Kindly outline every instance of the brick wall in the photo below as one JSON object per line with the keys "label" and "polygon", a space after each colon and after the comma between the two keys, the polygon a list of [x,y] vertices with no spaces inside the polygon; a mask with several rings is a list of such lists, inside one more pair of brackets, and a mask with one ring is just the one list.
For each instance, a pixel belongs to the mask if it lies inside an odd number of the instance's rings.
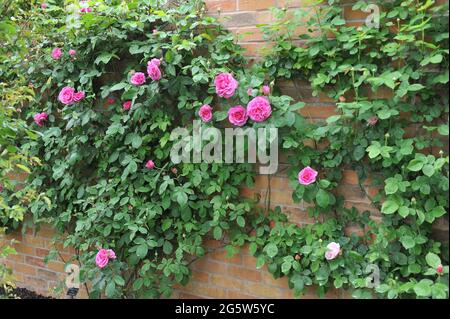
{"label": "brick wall", "polygon": [[[212,252],[192,264],[193,278],[186,287],[177,287],[172,298],[293,298],[292,292],[288,287],[287,278],[275,280],[265,269],[257,270],[255,259],[244,249],[236,256],[228,258],[220,242],[211,241],[205,244]],[[60,249],[60,261],[44,264],[44,257],[53,246],[50,239],[53,231],[48,227],[44,227],[38,234],[33,234],[29,231],[24,234],[11,234],[6,239],[15,238],[21,242],[14,245],[19,254],[8,258],[6,262],[14,270],[18,286],[29,288],[39,293],[56,295],[52,289],[58,285],[58,280],[64,277],[64,263],[61,259],[68,260],[74,252],[69,249]],[[256,27],[257,24],[270,22],[272,18],[269,8],[273,6],[285,7],[289,10],[305,6],[306,0],[206,0],[209,15],[217,16],[233,33],[238,34],[239,43],[248,50],[247,54],[251,57],[257,58],[266,44],[262,40],[261,34]],[[300,225],[316,222],[307,215],[304,204],[294,204],[291,197],[291,190],[283,172],[286,166],[281,163],[278,174],[271,176],[271,206],[280,206],[290,217],[290,221]],[[310,89],[306,83],[298,83],[295,87],[290,81],[282,84],[282,92],[308,104],[301,111],[303,115],[315,120],[323,120],[334,113],[335,103],[323,95],[312,97]],[[369,201],[357,184],[356,172],[347,169],[344,173],[343,186],[338,190],[345,198],[347,207],[354,206],[361,210],[371,210],[374,214],[374,218],[379,218],[379,212],[370,205]],[[267,187],[267,176],[257,176],[254,189],[242,188],[242,196],[264,198]],[[351,1],[344,3],[346,23],[359,24],[364,21],[366,13],[351,11]],[[325,298],[345,298],[349,296],[347,292],[340,290],[331,290]],[[438,231],[448,236],[448,222],[441,221],[438,225]],[[301,298],[317,298],[312,288]],[[366,186],[366,192],[372,195],[378,190]],[[347,233],[363,231],[360,229],[349,227]],[[80,297],[86,296],[85,291],[81,288]]]}

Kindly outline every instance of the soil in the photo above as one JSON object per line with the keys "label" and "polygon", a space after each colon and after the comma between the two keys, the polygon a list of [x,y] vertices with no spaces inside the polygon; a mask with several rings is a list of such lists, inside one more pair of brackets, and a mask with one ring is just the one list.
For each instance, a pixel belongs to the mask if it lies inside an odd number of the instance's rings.
{"label": "soil", "polygon": [[[38,294],[33,291],[23,288],[22,288],[17,287],[12,289],[11,293],[13,300],[14,298],[25,299],[54,299],[54,298],[41,295]],[[0,286],[0,300],[2,296],[3,294],[4,296],[4,288]]]}

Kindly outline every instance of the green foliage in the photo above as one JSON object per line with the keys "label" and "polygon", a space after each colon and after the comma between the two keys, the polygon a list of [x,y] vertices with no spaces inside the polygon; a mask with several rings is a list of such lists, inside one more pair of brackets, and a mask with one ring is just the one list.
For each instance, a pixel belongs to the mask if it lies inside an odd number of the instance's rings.
{"label": "green foliage", "polygon": [[[167,6],[165,1],[107,1],[94,7],[94,13],[69,15],[72,10],[78,11],[76,5],[65,8],[52,6],[46,11],[31,17],[36,33],[47,29],[45,38],[28,65],[29,78],[37,90],[35,101],[31,103],[27,118],[38,112],[47,112],[50,120],[40,129],[41,140],[22,144],[24,149],[43,159],[43,165],[31,173],[29,180],[32,185],[44,191],[51,201],[51,208],[42,200],[32,201],[30,208],[33,219],[50,221],[61,234],[60,242],[76,249],[82,266],[81,281],[93,283],[89,293],[93,297],[105,295],[109,298],[170,296],[173,284],[186,284],[190,276],[189,263],[207,252],[202,243],[209,238],[226,241],[238,246],[243,244],[251,231],[251,221],[258,212],[252,209],[252,202],[240,199],[239,186],[252,183],[253,170],[250,164],[180,164],[174,167],[170,159],[170,152],[175,142],[169,134],[174,128],[183,127],[192,133],[192,119],[198,119],[197,111],[202,104],[218,103],[213,83],[215,75],[229,70],[239,79],[240,88],[233,100],[220,100],[221,110],[215,112],[218,126],[224,126],[227,108],[248,101],[247,86],[260,87],[264,82],[264,74],[244,72],[245,60],[231,33],[227,32],[212,18],[205,16],[203,3],[196,1],[187,1],[177,7]],[[282,95],[271,100],[274,113],[268,124],[287,128],[298,115],[287,110],[292,99]],[[162,59],[161,68],[163,75],[160,81],[147,80],[146,85],[136,86],[130,84],[131,71],[145,71],[147,64],[153,58]],[[60,91],[66,84],[86,93],[86,98],[74,105],[62,105],[57,98]],[[113,249],[118,257],[101,270],[95,265],[95,256],[99,248]],[[59,60],[51,59],[50,52],[55,47],[61,47],[63,54]],[[132,101],[131,111],[122,110],[122,102]],[[145,168],[146,161],[151,159],[156,164],[154,169]],[[72,48],[77,54],[71,58],[67,53]]]}
{"label": "green foliage", "polygon": [[[448,7],[413,1],[377,1],[380,11],[380,28],[345,26],[342,9],[337,1],[329,0],[328,5],[312,7],[311,11],[300,9],[288,16],[286,10],[274,9],[273,14],[280,20],[270,25],[261,25],[267,40],[276,42],[262,64],[271,77],[283,80],[305,80],[312,84],[314,97],[321,91],[337,102],[338,114],[328,118],[326,123],[303,124],[285,137],[283,146],[291,152],[292,178],[295,189],[293,199],[314,204],[309,210],[311,215],[334,212],[334,218],[323,223],[300,228],[281,222],[271,231],[265,230],[266,239],[255,239],[257,260],[265,260],[275,277],[287,275],[295,290],[300,293],[308,285],[319,285],[319,294],[328,288],[354,287],[354,297],[369,297],[374,293],[366,288],[364,271],[369,263],[379,266],[381,283],[375,290],[382,298],[416,297],[448,298],[448,265],[439,275],[435,269],[441,262],[438,256],[448,258],[445,247],[431,236],[433,227],[448,211],[448,180],[449,158],[445,151],[445,140],[448,135],[448,23],[445,13]],[[381,221],[376,223],[366,214],[361,215],[343,208],[343,200],[332,195],[342,178],[341,172],[344,168],[358,171],[361,189],[365,192],[368,175],[372,177],[371,186],[381,188],[377,195],[370,199],[374,207],[380,209],[383,215]],[[295,182],[297,171],[308,164],[321,172],[322,180],[317,184],[304,187]],[[326,244],[332,241],[341,243],[344,255],[327,263],[321,255]],[[367,230],[362,238],[345,236],[344,230],[348,222],[359,223]],[[295,32],[300,26],[309,32],[298,37],[305,42],[301,47],[294,45]],[[353,5],[352,10],[364,10],[369,4],[361,0]],[[268,251],[266,242],[276,243],[277,253],[272,249]],[[309,139],[324,147],[310,147]],[[300,262],[293,260],[294,254],[301,254]]]}
{"label": "green foliage", "polygon": [[[290,287],[299,295],[312,285],[322,297],[330,288],[351,289],[354,297],[367,299],[375,293],[382,297],[446,298],[448,294],[448,266],[438,267],[449,260],[442,243],[431,237],[433,227],[448,211],[448,156],[444,151],[444,137],[448,135],[448,102],[446,98],[448,77],[448,26],[442,8],[411,1],[382,1],[380,28],[346,27],[339,1],[330,0],[327,5],[311,7],[314,14],[298,9],[289,20],[285,10],[273,10],[279,22],[261,26],[268,40],[275,44],[266,58],[249,68],[233,38],[212,18],[205,16],[203,5],[197,1],[187,1],[175,8],[155,0],[95,2],[92,13],[79,14],[78,2],[68,2],[66,7],[51,4],[47,10],[34,10],[27,18],[26,31],[37,35],[27,51],[26,74],[37,91],[23,117],[29,121],[37,111],[51,114],[45,126],[38,129],[41,138],[36,141],[21,138],[22,150],[42,159],[43,165],[34,169],[29,179],[30,185],[44,191],[50,200],[39,198],[29,203],[33,221],[51,221],[65,246],[74,246],[82,266],[81,281],[92,283],[91,297],[157,297],[170,295],[173,284],[188,282],[191,261],[208,253],[202,243],[209,238],[225,241],[230,255],[245,243],[257,258],[256,268],[266,267],[276,278],[288,275]],[[299,79],[311,83],[315,96],[322,92],[338,102],[338,115],[329,117],[325,123],[309,121],[298,114],[304,103],[292,104],[292,98],[275,93],[270,96],[273,114],[265,123],[250,124],[256,127],[277,127],[291,166],[288,174],[294,189],[293,200],[308,207],[308,213],[318,222],[301,227],[289,223],[279,207],[262,213],[238,194],[242,183],[252,184],[253,169],[247,164],[179,164],[173,172],[169,154],[174,143],[169,132],[180,126],[192,131],[192,122],[201,104],[214,104],[214,125],[225,126],[228,107],[249,102],[247,88],[259,88],[265,83]],[[343,168],[358,171],[361,190],[366,191],[365,182],[380,189],[377,195],[369,198],[382,215],[374,220],[371,213],[348,207],[336,190],[340,186]],[[163,79],[138,87],[130,85],[131,71],[145,71],[146,63],[153,58],[162,58]],[[231,72],[239,82],[238,94],[230,100],[217,99],[213,84],[214,76],[223,71]],[[56,98],[66,84],[86,93],[86,98],[73,105],[62,105]],[[317,182],[307,186],[297,183],[297,173],[307,165],[319,171]],[[101,270],[95,264],[95,255],[99,248],[113,249],[118,257]],[[380,285],[373,290],[367,288],[372,263],[380,269]],[[330,261],[324,257],[330,241],[341,245],[341,254]],[[365,230],[363,235],[347,234],[345,228],[356,224]],[[59,46],[64,54],[59,60],[52,60],[50,51]],[[294,35],[300,25],[310,31],[298,38]],[[132,100],[131,110],[123,111],[121,103]],[[155,169],[146,169],[145,164],[150,158],[156,163]],[[353,6],[356,11],[368,5],[361,1]],[[77,50],[74,57],[67,55],[69,49]],[[300,47],[293,43],[297,39],[306,43]]]}

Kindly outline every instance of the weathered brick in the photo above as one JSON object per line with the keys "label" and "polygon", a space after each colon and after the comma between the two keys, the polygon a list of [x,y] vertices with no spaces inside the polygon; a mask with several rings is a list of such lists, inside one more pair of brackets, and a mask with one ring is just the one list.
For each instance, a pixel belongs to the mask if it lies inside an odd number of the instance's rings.
{"label": "weathered brick", "polygon": [[257,270],[251,270],[246,268],[230,265],[229,264],[227,271],[228,274],[237,278],[239,278],[243,280],[254,281],[260,281],[261,279],[261,273]]}

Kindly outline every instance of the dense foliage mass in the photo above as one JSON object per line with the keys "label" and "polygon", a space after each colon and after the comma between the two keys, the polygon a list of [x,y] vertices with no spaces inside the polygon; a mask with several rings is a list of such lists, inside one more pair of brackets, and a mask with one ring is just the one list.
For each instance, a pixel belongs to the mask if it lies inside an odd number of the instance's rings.
{"label": "dense foliage mass", "polygon": [[[346,27],[341,6],[333,0],[311,6],[313,16],[303,9],[290,16],[286,10],[273,10],[279,21],[261,27],[273,46],[262,62],[249,66],[233,36],[206,14],[201,1],[123,0],[88,1],[50,1],[17,15],[20,26],[31,36],[24,57],[10,63],[10,70],[26,77],[36,94],[22,115],[40,136],[34,141],[20,135],[21,152],[41,159],[42,165],[34,168],[27,184],[47,194],[29,203],[32,220],[50,222],[60,233],[59,241],[76,249],[82,281],[91,283],[90,297],[158,297],[170,294],[175,283],[185,284],[190,277],[189,263],[206,253],[203,243],[208,237],[223,241],[231,255],[246,243],[257,258],[258,269],[265,264],[275,277],[288,276],[290,285],[298,295],[313,285],[321,296],[331,288],[352,289],[354,297],[423,297],[444,298],[448,296],[448,255],[441,242],[432,238],[432,225],[448,211],[448,161],[442,137],[448,134],[448,102],[446,97],[448,78],[448,24],[441,14],[444,9],[427,2],[400,1],[378,2],[381,8],[380,27]],[[324,221],[303,228],[290,223],[280,209],[271,210],[268,195],[262,210],[238,195],[241,184],[253,185],[254,168],[248,164],[198,163],[172,164],[169,154],[175,142],[169,132],[180,126],[192,133],[194,119],[201,120],[204,127],[279,128],[280,147],[288,153],[294,200],[307,202],[311,216],[325,216]],[[277,85],[282,81],[299,79],[311,83],[315,95],[323,91],[338,102],[338,114],[327,119],[327,123],[312,123],[297,112],[305,104],[278,94]],[[362,190],[364,182],[380,188],[372,202],[383,214],[382,220],[371,219],[371,213],[344,207],[344,200],[337,192],[344,168],[358,171]],[[366,229],[364,236],[347,235],[344,228],[357,223]],[[370,290],[367,276],[376,266],[381,284]],[[306,33],[300,35],[305,45],[295,46],[300,21],[306,21]],[[354,10],[365,9],[368,4],[358,1]]]}

